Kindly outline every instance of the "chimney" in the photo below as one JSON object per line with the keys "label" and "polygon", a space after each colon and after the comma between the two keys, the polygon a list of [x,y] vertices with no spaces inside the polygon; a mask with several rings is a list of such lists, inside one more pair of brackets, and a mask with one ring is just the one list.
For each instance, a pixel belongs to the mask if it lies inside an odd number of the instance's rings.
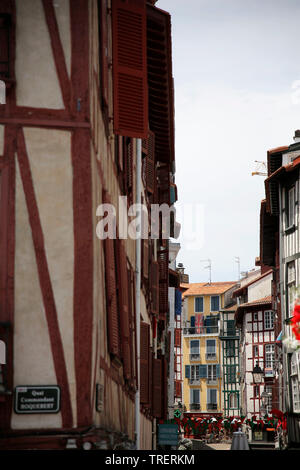
{"label": "chimney", "polygon": [[300,142],[300,130],[295,130],[294,141],[296,143]]}

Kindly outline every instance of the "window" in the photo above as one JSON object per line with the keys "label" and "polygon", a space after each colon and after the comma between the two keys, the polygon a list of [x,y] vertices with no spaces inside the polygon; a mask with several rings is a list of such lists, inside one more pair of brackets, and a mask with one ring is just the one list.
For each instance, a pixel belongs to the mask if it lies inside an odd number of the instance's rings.
{"label": "window", "polygon": [[253,313],[253,321],[257,321],[258,319],[258,312],[254,312],[256,313]]}
{"label": "window", "polygon": [[253,357],[256,358],[259,356],[259,350],[258,345],[254,345],[253,348]]}
{"label": "window", "polygon": [[235,336],[235,321],[233,320],[228,320],[227,323],[227,335],[230,336]]}
{"label": "window", "polygon": [[211,381],[215,381],[217,378],[217,365],[215,364],[213,365],[211,364],[207,366],[207,380]]}
{"label": "window", "polygon": [[274,368],[275,350],[275,345],[273,344],[266,344],[265,347],[265,368],[269,368],[273,369]]}
{"label": "window", "polygon": [[265,386],[265,391],[268,393],[268,397],[266,407],[266,412],[269,413],[270,413],[273,407],[272,404],[272,386]]}
{"label": "window", "polygon": [[206,343],[206,359],[209,359],[214,360],[216,357],[216,340],[214,339],[210,340],[207,340]]}
{"label": "window", "polygon": [[229,396],[229,408],[233,409],[237,409],[238,408],[238,404],[237,395],[236,393],[230,393]]}
{"label": "window", "polygon": [[293,262],[287,263],[287,297],[288,307],[289,317],[291,317],[293,313],[295,298],[296,300],[296,278],[295,261],[291,261]]}
{"label": "window", "polygon": [[294,216],[295,218],[295,186],[293,186],[287,191],[286,208],[286,228],[289,228],[293,226],[295,221]]}
{"label": "window", "polygon": [[231,357],[235,355],[235,342],[234,340],[230,340],[226,342],[226,347],[225,352],[227,357]]}
{"label": "window", "polygon": [[271,311],[265,311],[264,314],[264,328],[267,329],[273,329],[274,327],[274,313]]}
{"label": "window", "polygon": [[294,376],[292,377],[291,378],[292,397],[293,407],[293,411],[299,413],[300,411],[300,392],[298,378]]}
{"label": "window", "polygon": [[198,365],[192,365],[191,368],[191,378],[190,376],[191,381],[198,381],[200,378],[200,366]]}
{"label": "window", "polygon": [[219,302],[220,304],[219,300],[219,296],[211,296],[210,301],[211,299],[211,310],[212,312],[219,311],[220,307]]}
{"label": "window", "polygon": [[195,297],[195,312],[200,313],[202,313],[204,310],[203,311],[204,305],[203,297]]}
{"label": "window", "polygon": [[200,359],[200,344],[199,340],[191,340],[190,343],[190,358],[191,360],[196,359]]}
{"label": "window", "polygon": [[207,410],[216,410],[217,408],[217,389],[207,389]]}
{"label": "window", "polygon": [[235,383],[236,381],[236,366],[234,365],[228,365],[227,367],[226,365],[227,377],[227,383]]}
{"label": "window", "polygon": [[258,398],[259,396],[259,387],[260,389],[259,385],[255,385],[253,389],[253,394],[254,398]]}
{"label": "window", "polygon": [[190,389],[190,409],[199,410],[200,408],[200,390],[198,389]]}

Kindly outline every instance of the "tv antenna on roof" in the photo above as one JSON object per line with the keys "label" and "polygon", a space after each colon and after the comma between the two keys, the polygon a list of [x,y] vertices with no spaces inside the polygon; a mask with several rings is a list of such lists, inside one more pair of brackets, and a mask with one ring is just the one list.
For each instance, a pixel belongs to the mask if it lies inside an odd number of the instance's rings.
{"label": "tv antenna on roof", "polygon": [[266,162],[262,161],[259,161],[255,160],[256,166],[256,167],[255,171],[251,173],[252,176],[256,175],[263,176],[268,176]]}
{"label": "tv antenna on roof", "polygon": [[204,260],[200,260],[200,262],[207,262],[209,263],[208,266],[205,266],[204,269],[207,269],[208,267],[209,271],[209,284],[211,284],[211,261],[210,259],[206,259]]}
{"label": "tv antenna on roof", "polygon": [[237,256],[233,259],[235,259],[235,261],[238,265],[238,281],[240,281],[240,257]]}

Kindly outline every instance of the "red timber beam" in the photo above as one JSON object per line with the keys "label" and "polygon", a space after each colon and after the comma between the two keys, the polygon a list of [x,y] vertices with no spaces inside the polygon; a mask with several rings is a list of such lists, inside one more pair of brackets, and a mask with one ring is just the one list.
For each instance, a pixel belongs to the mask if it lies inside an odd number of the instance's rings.
{"label": "red timber beam", "polygon": [[25,141],[23,130],[21,128],[18,130],[17,141],[18,146],[17,153],[28,212],[37,264],[39,278],[49,332],[50,341],[54,363],[55,370],[58,383],[61,388],[61,397],[62,395],[61,405],[62,423],[64,428],[72,427],[73,423],[70,394],[65,360],[63,346],[59,328],[57,313],[53,291],[48,267],[43,234],[36,197],[35,194],[31,171]]}
{"label": "red timber beam", "polygon": [[63,49],[61,41],[57,22],[54,8],[53,4],[53,0],[42,0],[43,5],[51,42],[52,50],[56,67],[58,77],[60,85],[65,108],[69,110],[70,102],[70,81],[68,75],[66,63]]}
{"label": "red timber beam", "polygon": [[[77,426],[83,426],[90,425],[92,421],[91,390],[92,364],[92,356],[93,306],[93,240],[92,197],[91,156],[90,148],[91,144],[90,130],[80,128],[73,131],[71,149],[72,154],[73,180],[74,256],[74,344],[77,406]],[[71,97],[70,112],[74,122],[89,122],[90,113],[89,98],[89,4],[86,0],[70,0],[71,37]]]}
{"label": "red timber beam", "polygon": [[[14,313],[14,275],[15,253],[15,161],[16,139],[16,128],[11,126],[6,126],[4,136],[4,154],[2,164],[0,168],[1,177],[0,212],[1,229],[0,234],[0,323],[8,325],[6,352],[6,361],[5,372],[6,386],[10,392],[13,388],[13,335]],[[10,427],[11,418],[13,403],[12,395],[1,396],[0,409],[0,426],[1,430],[7,431]]]}

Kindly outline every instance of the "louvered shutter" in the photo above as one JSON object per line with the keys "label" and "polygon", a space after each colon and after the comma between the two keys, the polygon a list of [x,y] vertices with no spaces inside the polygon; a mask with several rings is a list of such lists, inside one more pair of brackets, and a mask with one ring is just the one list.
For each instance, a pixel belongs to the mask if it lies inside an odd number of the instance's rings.
{"label": "louvered shutter", "polygon": [[151,310],[153,314],[158,314],[159,312],[159,267],[158,262],[152,260],[151,265],[151,293],[152,299],[151,306]]}
{"label": "louvered shutter", "polygon": [[145,404],[149,403],[149,360],[150,338],[150,328],[147,323],[141,322],[140,339],[140,401]]}
{"label": "louvered shutter", "polygon": [[176,328],[175,331],[175,347],[181,347],[181,330],[180,328]]}
{"label": "louvered shutter", "polygon": [[162,359],[163,378],[163,382],[162,401],[162,415],[164,419],[167,419],[168,411],[168,364],[167,360],[165,356],[163,356]]}
{"label": "louvered shutter", "polygon": [[104,240],[105,262],[106,291],[107,311],[108,344],[109,352],[117,356],[120,356],[119,322],[118,315],[118,310],[116,292],[116,270],[115,257],[114,240],[109,238]]}
{"label": "louvered shutter", "polygon": [[207,378],[207,365],[199,365],[199,377],[202,378]]}
{"label": "louvered shutter", "polygon": [[113,0],[112,5],[113,71],[114,132],[114,133],[130,137],[141,138],[146,138],[148,133],[148,100],[147,77],[146,26],[146,2],[143,0]]}
{"label": "louvered shutter", "polygon": [[153,194],[155,190],[155,181],[156,177],[155,168],[155,139],[154,134],[153,132],[149,132],[149,136],[147,140],[147,147],[146,168],[146,188],[148,192],[148,193]]}
{"label": "louvered shutter", "polygon": [[129,317],[129,309],[128,286],[128,276],[126,254],[124,245],[122,240],[118,239],[117,241],[118,251],[118,264],[117,262],[118,270],[118,276],[119,284],[118,288],[119,298],[120,325],[122,357],[124,370],[124,375],[128,380],[131,376],[131,361],[130,340]]}
{"label": "louvered shutter", "polygon": [[162,401],[161,397],[162,393],[162,364],[161,359],[153,359],[153,417],[160,418],[162,415]]}
{"label": "louvered shutter", "polygon": [[190,365],[185,365],[185,378],[190,378]]}
{"label": "louvered shutter", "polygon": [[216,377],[219,378],[220,378],[221,375],[219,374],[221,374],[220,365],[221,364],[217,364],[216,367]]}
{"label": "louvered shutter", "polygon": [[143,277],[146,279],[150,278],[149,277],[149,241],[148,239],[144,239],[142,240],[143,244]]}
{"label": "louvered shutter", "polygon": [[169,255],[169,250],[165,249],[158,252],[159,274],[159,314],[161,319],[164,320],[168,311],[168,279],[169,259],[168,261]]}
{"label": "louvered shutter", "polygon": [[152,373],[153,367],[153,362],[154,356],[153,349],[151,348],[149,348],[149,389],[149,407],[152,411],[153,407],[153,377]]}
{"label": "louvered shutter", "polygon": [[99,23],[100,29],[99,40],[100,66],[100,82],[101,90],[102,106],[108,107],[108,42],[107,19],[108,14],[107,5],[107,0],[98,0],[99,16]]}

